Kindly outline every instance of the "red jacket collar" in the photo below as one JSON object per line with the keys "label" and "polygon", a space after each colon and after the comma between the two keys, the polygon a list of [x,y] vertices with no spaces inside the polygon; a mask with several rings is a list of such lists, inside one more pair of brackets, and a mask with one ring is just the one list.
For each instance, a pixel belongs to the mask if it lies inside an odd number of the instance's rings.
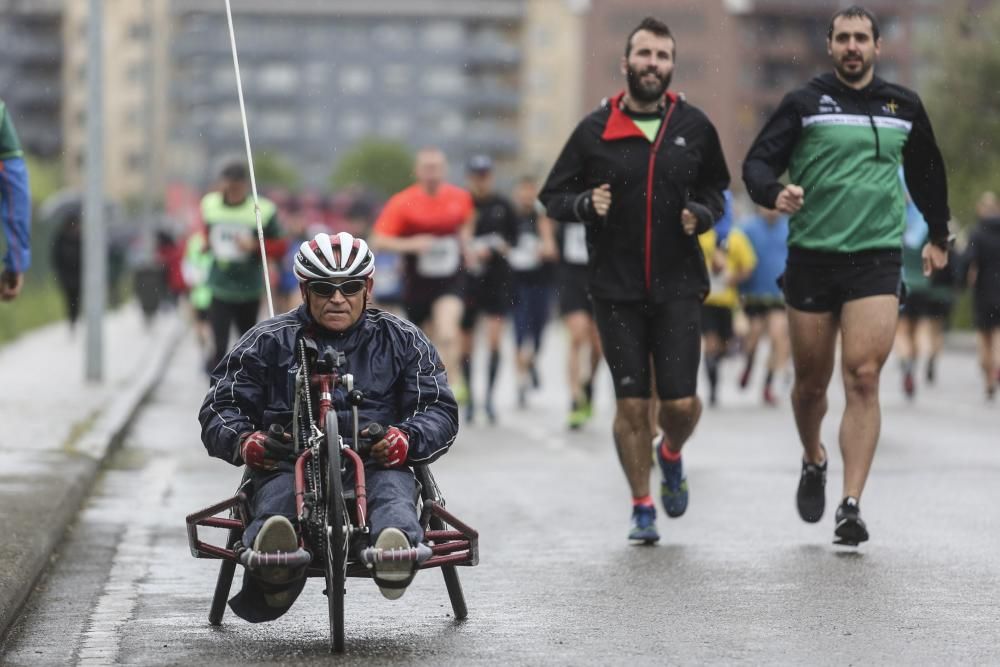
{"label": "red jacket collar", "polygon": [[[626,113],[619,107],[626,91],[622,90],[609,101],[611,112],[602,135],[602,140],[609,141],[631,137],[637,137],[646,138],[646,136]],[[665,99],[671,104],[676,103],[677,97],[674,93],[668,91],[665,95]]]}

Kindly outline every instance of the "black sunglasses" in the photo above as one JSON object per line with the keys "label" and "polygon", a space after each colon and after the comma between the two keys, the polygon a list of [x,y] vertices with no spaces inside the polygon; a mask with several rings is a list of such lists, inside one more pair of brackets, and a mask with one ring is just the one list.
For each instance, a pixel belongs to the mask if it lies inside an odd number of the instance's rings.
{"label": "black sunglasses", "polygon": [[307,283],[307,289],[314,294],[320,297],[329,298],[338,290],[345,296],[351,296],[359,293],[365,286],[365,280],[349,280],[338,283],[314,280]]}

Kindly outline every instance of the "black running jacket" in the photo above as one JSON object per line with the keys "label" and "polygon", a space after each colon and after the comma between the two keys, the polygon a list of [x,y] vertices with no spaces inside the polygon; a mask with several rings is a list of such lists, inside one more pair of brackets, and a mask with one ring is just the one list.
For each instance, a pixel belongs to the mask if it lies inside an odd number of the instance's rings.
{"label": "black running jacket", "polygon": [[[561,222],[586,222],[589,257],[589,289],[594,298],[621,301],[647,301],[659,303],[681,298],[703,298],[709,292],[706,265],[696,236],[684,234],[680,219],[685,206],[698,217],[698,234],[709,230],[724,212],[724,192],[730,180],[717,132],[704,113],[671,92],[664,97],[664,119],[655,140],[651,142],[622,109],[623,91],[581,120],[554,165],[539,196],[549,216]],[[606,218],[597,216],[590,203],[590,191],[604,183],[611,185],[612,202]]]}

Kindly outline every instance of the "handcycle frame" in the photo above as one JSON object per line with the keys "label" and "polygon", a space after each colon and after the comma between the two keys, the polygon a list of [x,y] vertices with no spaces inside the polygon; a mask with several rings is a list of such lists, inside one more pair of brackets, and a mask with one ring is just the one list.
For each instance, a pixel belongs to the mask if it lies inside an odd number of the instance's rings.
{"label": "handcycle frame", "polygon": [[[237,564],[304,567],[307,577],[326,577],[330,627],[330,649],[339,653],[344,650],[344,598],[346,577],[372,577],[371,567],[358,560],[350,545],[356,540],[367,540],[369,535],[363,446],[359,447],[358,409],[364,394],[354,388],[352,375],[340,373],[344,355],[329,347],[321,354],[311,341],[300,340],[300,366],[297,376],[293,425],[295,446],[294,479],[296,518],[300,549],[290,554],[259,554],[238,548],[250,516],[247,495],[243,490],[250,477],[246,469],[239,489],[234,496],[186,516],[189,545],[194,557],[222,560],[209,615],[210,625],[221,625]],[[433,555],[415,567],[419,569],[441,568],[456,620],[466,618],[468,612],[456,567],[478,565],[478,533],[446,510],[444,498],[428,465],[412,466],[420,488],[420,522]],[[353,438],[348,445],[340,435],[332,394],[338,386],[346,391],[353,415]],[[198,527],[229,530],[225,548],[200,539]],[[353,488],[343,489],[345,476],[353,480]],[[312,393],[319,398],[313,411]],[[314,364],[318,372],[309,372]],[[353,475],[345,474],[352,467]]]}

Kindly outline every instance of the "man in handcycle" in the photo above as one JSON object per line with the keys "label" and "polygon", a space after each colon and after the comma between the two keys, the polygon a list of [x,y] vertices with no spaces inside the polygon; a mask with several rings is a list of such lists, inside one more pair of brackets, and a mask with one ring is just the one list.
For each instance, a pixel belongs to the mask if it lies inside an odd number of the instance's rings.
{"label": "man in handcycle", "polygon": [[[416,560],[374,559],[373,576],[385,598],[397,599],[414,577],[417,565],[430,556],[416,510],[417,484],[411,465],[428,464],[448,451],[458,431],[458,410],[439,354],[420,329],[407,321],[367,305],[373,285],[374,255],[365,242],[343,232],[332,236],[322,232],[300,246],[293,263],[304,302],[300,307],[261,323],[248,331],[212,372],[212,383],[201,409],[202,440],[210,455],[249,469],[249,514],[239,549],[253,549],[261,553],[294,552],[300,547],[295,527],[294,454],[292,442],[269,433],[275,423],[291,433],[299,339],[310,337],[321,351],[329,346],[343,353],[346,360],[339,371],[353,375],[355,386],[365,393],[360,408],[360,424],[383,424],[384,436],[372,446],[365,468],[370,533],[376,551],[416,549]],[[305,570],[269,565],[245,572],[242,589],[229,603],[236,615],[251,622],[271,621],[285,613],[305,586]],[[352,433],[347,417],[350,413],[344,390],[338,387],[333,396],[341,433]]]}

